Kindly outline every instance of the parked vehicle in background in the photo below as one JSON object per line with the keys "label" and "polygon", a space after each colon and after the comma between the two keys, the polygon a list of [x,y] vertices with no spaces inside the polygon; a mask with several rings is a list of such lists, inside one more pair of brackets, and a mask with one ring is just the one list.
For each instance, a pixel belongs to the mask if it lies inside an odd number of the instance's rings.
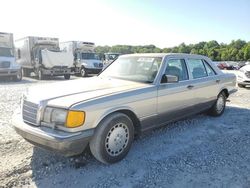
{"label": "parked vehicle in background", "polygon": [[241,87],[250,86],[250,64],[246,63],[247,64],[239,69],[238,78],[237,77],[238,81],[238,86]]}
{"label": "parked vehicle in background", "polygon": [[[89,145],[91,151],[95,158],[104,163],[114,163],[124,158],[128,152],[133,141],[134,135],[139,133],[194,114],[206,111],[213,116],[218,116],[222,115],[225,109],[226,101],[230,94],[237,91],[236,86],[236,76],[233,74],[225,74],[212,64],[210,59],[204,56],[187,54],[133,54],[129,55],[122,55],[96,77],[75,80],[67,83],[59,83],[40,88],[37,87],[29,90],[23,101],[22,114],[13,117],[14,126],[16,131],[27,140],[36,145],[62,153],[68,156],[80,154]],[[89,87],[79,87],[79,85],[87,86]],[[50,92],[42,92],[45,90]]]}
{"label": "parked vehicle in background", "polygon": [[75,41],[67,41],[69,42],[64,42],[60,43],[60,46],[61,50],[66,51],[70,53],[74,56],[74,59],[75,73],[80,75],[83,77],[87,76],[89,74],[97,74],[102,71],[103,67],[103,64],[98,55],[95,51],[95,44],[91,42]]}
{"label": "parked vehicle in background", "polygon": [[37,75],[40,80],[44,79],[45,76],[64,76],[65,79],[70,79],[72,72],[71,68],[73,67],[73,58],[72,54],[65,52],[60,51],[59,44],[59,38],[38,37],[34,37],[30,36],[15,41],[16,49],[16,58],[17,63],[23,67],[23,71],[25,76],[30,76],[30,73],[33,72]]}
{"label": "parked vehicle in background", "polygon": [[21,66],[16,63],[14,55],[14,47],[13,34],[11,33],[6,33],[0,32],[0,77],[10,77],[14,79],[15,81],[19,81],[22,80],[22,71]]}
{"label": "parked vehicle in background", "polygon": [[232,61],[231,63],[227,62],[223,62],[225,61],[221,62],[214,62],[217,66],[219,69],[224,70],[234,70],[238,68],[234,67],[238,65],[236,64],[232,64]]}
{"label": "parked vehicle in background", "polygon": [[121,54],[119,53],[114,53],[108,52],[110,53],[105,53],[104,56],[104,61],[103,61],[105,66],[106,66],[116,60]]}

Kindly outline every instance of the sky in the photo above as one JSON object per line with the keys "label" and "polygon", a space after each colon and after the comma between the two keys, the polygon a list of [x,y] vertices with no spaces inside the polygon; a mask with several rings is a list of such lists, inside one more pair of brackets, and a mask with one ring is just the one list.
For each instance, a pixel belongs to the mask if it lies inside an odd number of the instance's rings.
{"label": "sky", "polygon": [[114,45],[118,44],[135,45],[142,45],[153,44],[161,48],[176,46],[183,42],[187,44],[196,43],[203,41],[216,40],[221,43],[230,43],[230,41],[240,39],[250,41],[250,0],[118,0],[26,0],[2,0],[0,8],[0,15],[1,19],[0,26],[0,32],[9,32],[14,33],[14,38],[16,39],[28,36],[57,37],[62,41],[74,40],[95,42],[96,45]]}

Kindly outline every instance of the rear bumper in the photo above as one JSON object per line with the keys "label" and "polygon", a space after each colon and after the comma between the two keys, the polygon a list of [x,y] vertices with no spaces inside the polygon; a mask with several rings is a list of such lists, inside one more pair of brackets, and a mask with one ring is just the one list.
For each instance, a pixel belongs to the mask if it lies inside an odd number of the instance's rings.
{"label": "rear bumper", "polygon": [[80,132],[72,133],[55,130],[45,127],[40,127],[32,126],[28,124],[23,122],[21,118],[14,118],[13,120],[13,124],[15,129],[18,134],[31,143],[39,147],[57,152],[66,156],[71,156],[79,154],[83,152],[87,145],[88,145],[89,141],[94,133],[94,129],[92,129]]}
{"label": "rear bumper", "polygon": [[0,76],[14,76],[18,74],[18,71],[20,71],[20,69],[0,69]]}

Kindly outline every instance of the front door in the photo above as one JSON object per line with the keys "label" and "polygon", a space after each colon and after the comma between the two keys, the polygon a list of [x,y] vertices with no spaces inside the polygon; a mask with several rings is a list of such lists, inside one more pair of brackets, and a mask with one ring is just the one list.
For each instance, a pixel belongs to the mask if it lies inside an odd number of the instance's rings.
{"label": "front door", "polygon": [[162,74],[178,76],[180,82],[172,83],[163,83],[159,84],[158,89],[158,99],[157,104],[158,120],[158,124],[163,124],[186,116],[193,113],[191,110],[195,100],[194,94],[191,82],[193,82],[189,78],[188,71],[185,60],[176,58],[177,59],[167,59],[166,61],[165,72]]}

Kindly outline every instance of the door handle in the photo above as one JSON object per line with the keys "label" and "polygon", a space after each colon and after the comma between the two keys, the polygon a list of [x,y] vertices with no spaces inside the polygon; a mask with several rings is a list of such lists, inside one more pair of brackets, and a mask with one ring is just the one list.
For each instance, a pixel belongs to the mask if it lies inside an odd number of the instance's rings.
{"label": "door handle", "polygon": [[188,85],[187,88],[189,89],[191,89],[195,86],[191,85]]}
{"label": "door handle", "polygon": [[220,81],[220,79],[218,79],[217,78],[216,83],[219,83]]}

